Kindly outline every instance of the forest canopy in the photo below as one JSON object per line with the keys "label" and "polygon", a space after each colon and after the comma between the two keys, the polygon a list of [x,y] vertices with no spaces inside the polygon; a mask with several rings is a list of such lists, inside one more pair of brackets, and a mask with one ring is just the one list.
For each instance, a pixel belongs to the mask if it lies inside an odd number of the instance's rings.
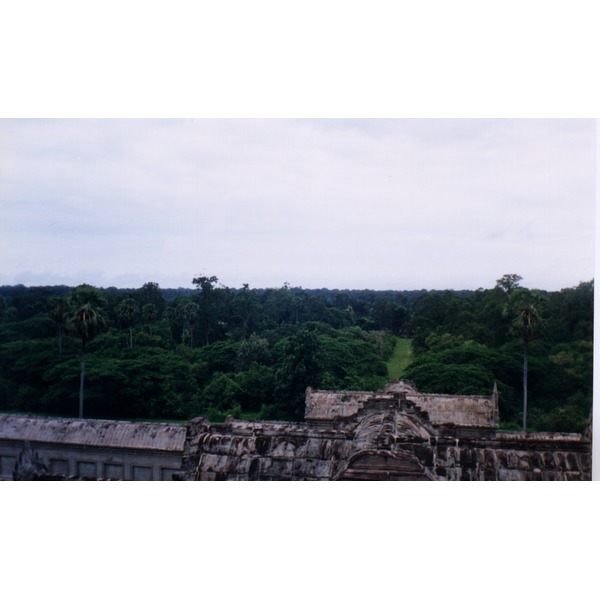
{"label": "forest canopy", "polygon": [[76,417],[83,398],[86,417],[175,420],[204,415],[217,423],[229,415],[244,418],[302,420],[304,413],[304,395],[307,386],[326,389],[375,390],[386,384],[395,347],[401,342],[411,348],[411,361],[401,374],[424,392],[490,394],[496,382],[500,395],[501,427],[519,429],[523,413],[523,352],[527,358],[528,430],[582,431],[588,422],[592,400],[593,313],[593,281],[556,292],[526,289],[518,275],[503,275],[492,289],[435,291],[309,290],[287,285],[270,289],[232,288],[221,285],[216,275],[193,278],[194,289],[163,289],[153,281],[137,289],[99,288],[86,284],[72,288],[65,286],[0,286],[0,410]]}

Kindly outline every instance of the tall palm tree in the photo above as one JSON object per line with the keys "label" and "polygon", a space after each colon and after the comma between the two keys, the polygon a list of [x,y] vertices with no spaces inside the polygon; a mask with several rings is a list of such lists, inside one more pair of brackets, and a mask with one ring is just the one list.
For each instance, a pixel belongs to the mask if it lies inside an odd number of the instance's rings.
{"label": "tall palm tree", "polygon": [[83,417],[85,358],[87,345],[104,327],[105,321],[102,309],[106,304],[106,300],[96,287],[86,284],[82,284],[73,289],[70,295],[69,300],[72,310],[71,318],[67,321],[67,325],[73,334],[81,340],[81,365],[79,407],[79,417]]}
{"label": "tall palm tree", "polygon": [[182,334],[182,343],[185,344],[185,338],[189,335],[191,348],[193,345],[193,328],[198,316],[199,308],[195,302],[189,298],[184,298],[176,308],[183,323]]}
{"label": "tall palm tree", "polygon": [[[222,298],[221,290],[216,287],[219,279],[215,276],[200,276],[193,279],[192,282],[200,292],[198,297],[198,304],[200,311],[200,322],[199,326],[202,336],[203,345],[208,346],[213,328],[218,322],[219,305]],[[194,321],[198,320],[198,315],[195,315]]]}
{"label": "tall palm tree", "polygon": [[526,432],[527,420],[527,404],[528,396],[527,392],[528,372],[528,353],[529,343],[537,337],[543,326],[543,320],[541,316],[541,307],[543,299],[539,296],[526,290],[521,290],[513,297],[513,312],[516,316],[514,317],[510,328],[512,333],[521,338],[523,345],[523,420],[522,429]]}
{"label": "tall palm tree", "polygon": [[166,322],[168,326],[169,332],[170,342],[173,346],[173,327],[176,317],[176,309],[172,306],[167,306],[163,313],[163,318]]}
{"label": "tall palm tree", "polygon": [[158,314],[157,309],[155,305],[151,303],[146,303],[142,308],[142,312],[144,319],[145,323],[148,325],[149,329],[150,336],[152,336],[152,326],[157,319]]}
{"label": "tall palm tree", "polygon": [[72,324],[75,334],[81,341],[81,366],[80,381],[79,404],[79,418],[83,418],[84,390],[85,362],[85,356],[87,344],[97,335],[104,325],[104,318],[100,308],[93,306],[90,301],[78,307],[74,314]]}
{"label": "tall palm tree", "polygon": [[49,302],[51,314],[55,325],[57,338],[57,343],[59,351],[59,355],[62,355],[62,336],[63,328],[67,321],[70,307],[70,303],[67,296],[56,296],[51,298]]}
{"label": "tall palm tree", "polygon": [[133,348],[133,328],[139,312],[139,304],[132,298],[125,298],[117,307],[119,321],[129,329],[129,348]]}

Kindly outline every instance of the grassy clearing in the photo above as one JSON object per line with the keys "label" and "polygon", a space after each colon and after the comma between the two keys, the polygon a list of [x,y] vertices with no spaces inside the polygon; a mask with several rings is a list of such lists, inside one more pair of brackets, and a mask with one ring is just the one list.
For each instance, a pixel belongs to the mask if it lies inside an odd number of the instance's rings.
{"label": "grassy clearing", "polygon": [[397,338],[393,354],[387,362],[388,374],[389,379],[393,380],[401,378],[406,368],[412,361],[413,357],[411,339]]}

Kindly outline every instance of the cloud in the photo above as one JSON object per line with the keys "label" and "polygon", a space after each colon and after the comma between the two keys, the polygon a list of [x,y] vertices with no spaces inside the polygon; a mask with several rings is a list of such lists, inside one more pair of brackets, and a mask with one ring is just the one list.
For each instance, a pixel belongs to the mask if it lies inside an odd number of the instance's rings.
{"label": "cloud", "polygon": [[286,281],[306,287],[477,287],[490,285],[505,272],[517,272],[547,288],[561,288],[593,277],[594,121],[576,120],[226,120],[5,120],[0,122],[0,200],[3,261],[0,277],[9,284],[26,275],[25,283],[75,282],[90,273],[98,286],[157,281],[163,286],[190,285],[192,277],[204,270],[229,285],[277,286]]}

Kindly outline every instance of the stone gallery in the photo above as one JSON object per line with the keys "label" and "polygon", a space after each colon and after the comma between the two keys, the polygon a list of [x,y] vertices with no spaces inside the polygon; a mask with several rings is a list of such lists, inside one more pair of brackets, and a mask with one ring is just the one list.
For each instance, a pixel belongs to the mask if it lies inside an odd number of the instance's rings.
{"label": "stone gallery", "polygon": [[[498,394],[496,389],[488,396],[450,395],[420,393],[409,383],[399,380],[376,392],[307,390],[304,422],[253,421],[228,418],[224,424],[212,424],[204,417],[195,418],[186,425],[179,425],[0,416],[0,446],[3,478],[19,478],[19,462],[29,465],[29,479],[63,478],[166,479],[203,481],[226,480],[393,480],[415,481],[438,480],[591,480],[591,424],[584,434],[511,432],[499,430]],[[32,452],[36,453],[38,468],[31,468]],[[28,442],[30,446],[23,455],[23,442]]]}
{"label": "stone gallery", "polygon": [[186,425],[87,419],[69,419],[36,417],[1,414],[0,419],[0,479],[67,479],[172,480],[173,473],[179,471],[186,434]]}

